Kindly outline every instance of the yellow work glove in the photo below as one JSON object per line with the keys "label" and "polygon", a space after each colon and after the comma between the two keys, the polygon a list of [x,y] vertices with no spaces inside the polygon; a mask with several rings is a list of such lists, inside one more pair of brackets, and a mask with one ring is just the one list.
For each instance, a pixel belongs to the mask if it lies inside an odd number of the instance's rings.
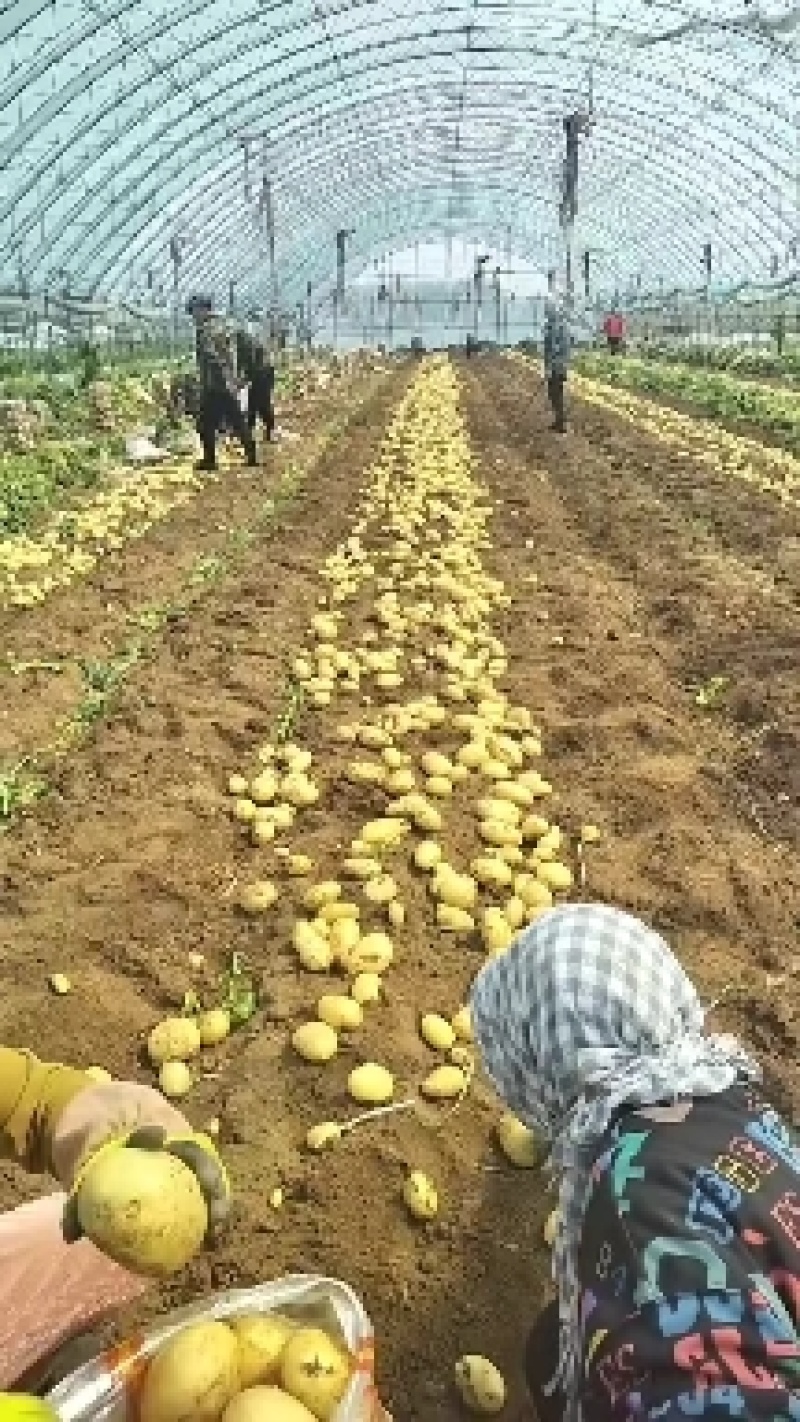
{"label": "yellow work glove", "polygon": [[43,1399],[23,1393],[0,1393],[0,1422],[59,1422],[59,1415],[55,1409]]}

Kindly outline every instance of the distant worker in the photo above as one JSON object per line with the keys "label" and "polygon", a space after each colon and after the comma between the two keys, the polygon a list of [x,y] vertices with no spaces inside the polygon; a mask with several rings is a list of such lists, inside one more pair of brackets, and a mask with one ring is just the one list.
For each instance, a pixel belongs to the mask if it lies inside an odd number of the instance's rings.
{"label": "distant worker", "polygon": [[553,430],[560,433],[566,433],[565,390],[569,366],[571,341],[567,316],[563,305],[554,297],[550,297],[546,303],[543,345],[544,364],[548,398],[553,412]]}
{"label": "distant worker", "polygon": [[603,328],[609,353],[618,354],[624,345],[626,331],[624,318],[619,311],[615,310],[606,315]]}
{"label": "distant worker", "polygon": [[268,357],[263,343],[246,332],[239,331],[236,340],[238,373],[247,383],[247,421],[250,431],[254,434],[257,419],[261,420],[267,440],[271,442],[275,426],[273,403],[275,380],[275,369]]}
{"label": "distant worker", "polygon": [[199,470],[216,470],[216,432],[224,427],[230,429],[242,443],[248,466],[257,465],[255,442],[240,405],[232,353],[226,332],[214,316],[212,303],[208,298],[196,296],[187,303],[187,311],[194,319],[196,331],[196,354],[200,389],[197,427],[203,450],[203,459],[195,466]]}

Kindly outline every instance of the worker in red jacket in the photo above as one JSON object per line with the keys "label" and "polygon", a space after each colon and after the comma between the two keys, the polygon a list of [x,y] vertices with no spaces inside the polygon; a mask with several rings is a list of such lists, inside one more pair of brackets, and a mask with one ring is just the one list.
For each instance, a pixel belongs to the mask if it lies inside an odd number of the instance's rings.
{"label": "worker in red jacket", "polygon": [[603,328],[609,352],[616,354],[621,350],[624,344],[625,336],[625,322],[623,316],[616,310],[607,315]]}

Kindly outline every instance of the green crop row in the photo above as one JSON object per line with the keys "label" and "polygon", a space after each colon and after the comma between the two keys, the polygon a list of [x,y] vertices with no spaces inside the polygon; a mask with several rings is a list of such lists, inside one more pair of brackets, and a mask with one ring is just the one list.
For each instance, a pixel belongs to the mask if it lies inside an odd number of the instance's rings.
{"label": "green crop row", "polygon": [[750,428],[755,426],[788,449],[800,454],[800,392],[738,378],[727,373],[629,357],[614,357],[599,353],[586,353],[577,364],[583,374],[635,392],[675,401],[731,425]]}

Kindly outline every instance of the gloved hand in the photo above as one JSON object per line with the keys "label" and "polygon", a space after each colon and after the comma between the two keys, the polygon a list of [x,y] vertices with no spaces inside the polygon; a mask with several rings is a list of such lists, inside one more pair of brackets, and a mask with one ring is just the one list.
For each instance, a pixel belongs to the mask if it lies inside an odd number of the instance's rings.
{"label": "gloved hand", "polygon": [[77,1187],[91,1169],[92,1159],[99,1151],[127,1146],[150,1150],[166,1150],[178,1158],[194,1173],[206,1202],[211,1237],[227,1217],[231,1204],[230,1188],[226,1172],[212,1141],[207,1137],[194,1132],[184,1116],[153,1089],[130,1082],[112,1082],[89,1086],[72,1100],[62,1112],[53,1135],[52,1160],[56,1175],[68,1194],[62,1225],[64,1236],[70,1242],[80,1238],[82,1232],[77,1215]]}

